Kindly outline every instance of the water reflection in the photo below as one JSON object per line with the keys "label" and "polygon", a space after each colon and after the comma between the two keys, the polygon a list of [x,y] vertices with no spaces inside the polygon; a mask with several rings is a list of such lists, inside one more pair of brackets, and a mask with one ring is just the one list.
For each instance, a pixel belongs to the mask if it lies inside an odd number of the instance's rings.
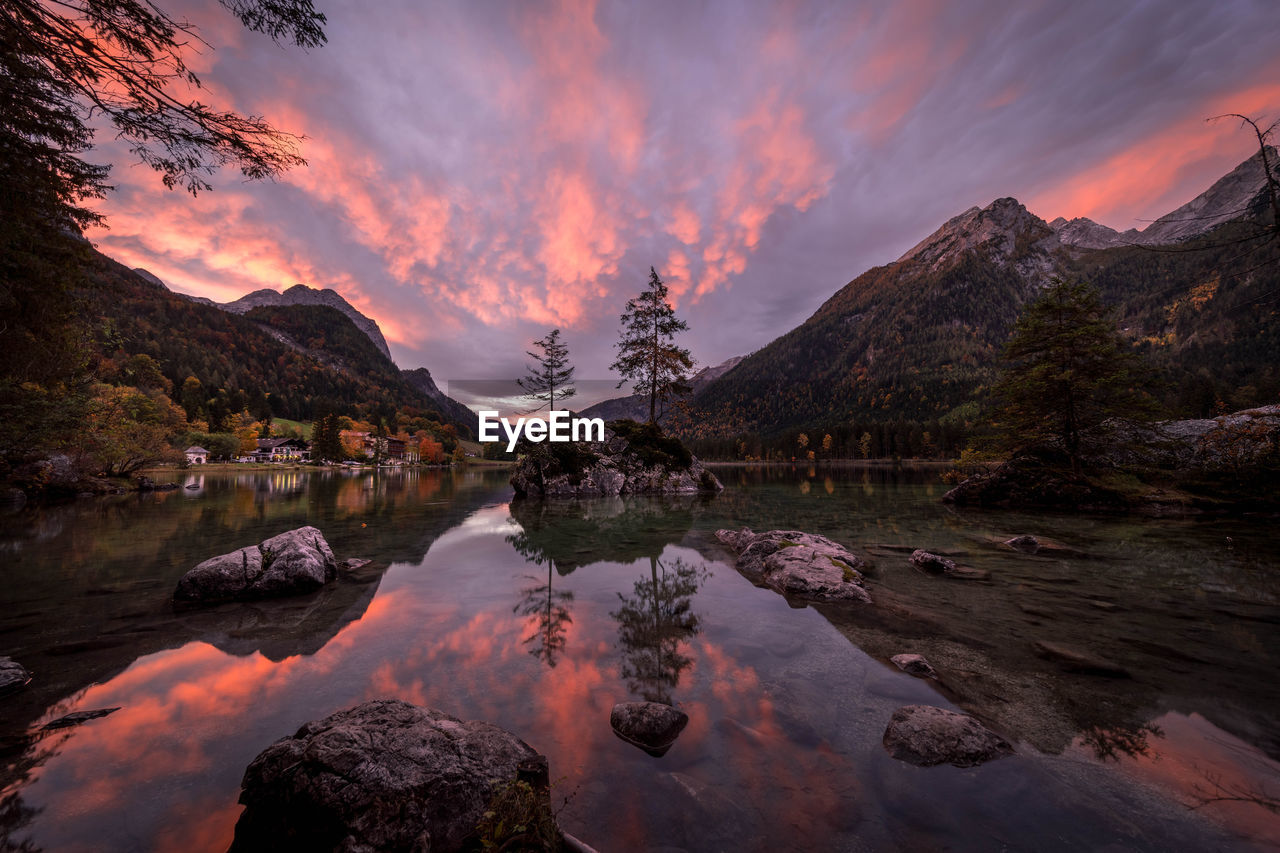
{"label": "water reflection", "polygon": [[567,630],[572,621],[570,606],[574,599],[573,591],[553,589],[554,560],[546,559],[547,571],[545,584],[533,575],[526,575],[535,585],[524,588],[521,593],[521,600],[512,611],[531,620],[531,632],[522,642],[528,646],[531,655],[554,668],[556,664],[556,656],[564,651],[567,640]]}
{"label": "water reflection", "polygon": [[674,705],[672,696],[683,672],[692,665],[694,659],[684,651],[685,644],[699,633],[700,617],[692,611],[692,600],[709,573],[704,567],[690,565],[677,558],[669,567],[656,557],[651,557],[649,577],[635,580],[631,596],[617,594],[622,606],[609,614],[619,624],[619,644],[624,653],[621,673],[631,693],[646,701]]}
{"label": "water reflection", "polygon": [[[236,798],[243,768],[264,746],[309,720],[366,699],[394,696],[507,727],[549,756],[562,793],[578,791],[561,819],[600,849],[1034,849],[1050,838],[1063,849],[1224,848],[1223,836],[1199,815],[1224,815],[1264,839],[1280,769],[1256,747],[1276,743],[1277,579],[1267,561],[1280,543],[1268,527],[955,514],[926,499],[924,482],[899,473],[805,465],[792,470],[723,470],[732,487],[717,499],[512,502],[503,472],[321,475],[266,484],[205,473],[204,491],[96,501],[0,521],[0,648],[36,670],[31,688],[2,705],[0,811],[16,824],[0,831],[0,849],[26,844],[51,850],[225,850],[239,810]],[[178,616],[167,602],[177,576],[196,560],[306,522],[324,529],[339,555],[373,558],[371,575],[312,598]],[[877,543],[876,608],[859,610],[857,623],[829,607],[796,610],[721,565],[713,530],[731,526],[804,528],[856,546]],[[886,756],[879,740],[893,707],[916,702],[949,706],[952,698],[1023,741],[1019,758],[965,771],[906,767]],[[613,736],[608,710],[629,697],[680,703],[691,719],[677,746],[658,763]],[[1075,645],[1115,659],[1136,676],[1124,681],[1063,672],[1031,651],[1037,638]],[[992,571],[991,583],[963,585],[914,573],[905,563],[910,546],[964,552],[960,560]],[[1066,541],[1085,556],[1027,557],[988,544],[1022,531]],[[59,735],[34,737],[41,722],[74,710],[118,705],[123,710]],[[941,685],[910,678],[885,662],[903,651],[923,651],[944,673]],[[1183,792],[1167,802],[1126,781],[1127,775]]]}

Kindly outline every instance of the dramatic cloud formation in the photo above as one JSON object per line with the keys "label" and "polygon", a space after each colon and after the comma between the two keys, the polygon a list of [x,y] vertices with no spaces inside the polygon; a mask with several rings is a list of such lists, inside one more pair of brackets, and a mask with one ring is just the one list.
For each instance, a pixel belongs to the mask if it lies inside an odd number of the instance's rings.
{"label": "dramatic cloud formation", "polygon": [[109,144],[118,191],[104,204],[111,228],[90,235],[109,255],[152,271],[179,291],[226,301],[260,287],[331,286],[380,323],[401,367],[427,366],[442,380],[509,378],[519,372],[528,343],[554,325],[564,329],[583,378],[606,378],[618,313],[654,266],[663,275],[692,330],[685,342],[704,365],[756,349],[801,321],[834,291],[871,265],[890,261],[960,210],[1013,194],[1044,218],[1088,216],[1117,228],[1140,227],[1193,196],[1250,154],[1252,138],[1230,121],[1204,122],[1221,112],[1280,115],[1274,46],[1280,25],[1269,2],[941,2],[786,4],[593,2],[446,4],[317,2],[329,17],[329,46],[309,53],[285,50],[240,29],[215,3],[189,2],[183,11],[218,49],[196,58],[209,86],[203,96],[303,134],[308,165],[271,184],[246,185],[229,173],[197,200],[161,189],[158,179]]}

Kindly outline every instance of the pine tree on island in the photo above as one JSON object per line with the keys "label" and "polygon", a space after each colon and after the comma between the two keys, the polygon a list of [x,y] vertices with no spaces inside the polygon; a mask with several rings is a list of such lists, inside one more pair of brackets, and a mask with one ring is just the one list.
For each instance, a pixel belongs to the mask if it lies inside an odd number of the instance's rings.
{"label": "pine tree on island", "polygon": [[694,364],[689,351],[675,345],[675,335],[688,329],[687,324],[675,316],[675,312],[668,300],[668,289],[652,266],[648,284],[640,295],[628,301],[621,317],[622,331],[616,347],[619,356],[610,367],[621,375],[617,388],[629,380],[638,392],[649,397],[649,424],[656,425],[660,404],[674,396],[687,393],[691,390],[687,383],[688,372]]}

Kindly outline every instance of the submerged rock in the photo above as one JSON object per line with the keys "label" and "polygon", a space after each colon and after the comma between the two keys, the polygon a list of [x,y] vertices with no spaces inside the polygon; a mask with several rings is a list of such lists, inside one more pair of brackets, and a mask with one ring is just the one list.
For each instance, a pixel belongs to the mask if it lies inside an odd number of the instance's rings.
{"label": "submerged rock", "polygon": [[911,564],[927,572],[934,573],[954,572],[957,567],[954,561],[936,554],[917,548],[909,557]]}
{"label": "submerged rock", "polygon": [[9,657],[0,657],[0,695],[4,695],[18,690],[25,686],[31,679],[31,675],[24,667]]}
{"label": "submerged rock", "polygon": [[1129,672],[1122,666],[1084,651],[1060,644],[1044,641],[1036,641],[1033,647],[1039,656],[1057,663],[1061,668],[1067,671],[1117,678],[1126,678],[1130,676]]}
{"label": "submerged rock", "polygon": [[56,719],[44,725],[41,730],[55,730],[77,726],[86,722],[104,717],[119,710],[119,706],[107,708],[73,712]]}
{"label": "submerged rock", "polygon": [[972,767],[1012,753],[1014,749],[1006,740],[988,729],[971,716],[931,706],[911,705],[896,709],[883,736],[883,745],[892,757],[919,766],[933,766],[946,763],[959,767]]}
{"label": "submerged rock", "polygon": [[542,756],[516,736],[490,723],[460,720],[445,713],[396,700],[375,700],[304,725],[296,733],[269,746],[246,768],[239,801],[246,806],[236,826],[231,852],[293,850],[396,851],[461,851],[492,800],[520,777],[521,765],[534,766]]}
{"label": "submerged rock", "polygon": [[1040,542],[1035,536],[1024,534],[1005,540],[1003,544],[1017,551],[1028,554],[1036,554],[1040,548]]}
{"label": "submerged rock", "polygon": [[926,658],[918,654],[900,654],[889,658],[899,669],[911,675],[924,678],[936,678],[936,672]]}
{"label": "submerged rock", "polygon": [[918,549],[911,554],[909,559],[912,565],[928,573],[944,575],[950,578],[962,580],[985,580],[989,578],[989,571],[958,565],[952,560],[937,554]]}
{"label": "submerged rock", "polygon": [[665,754],[688,723],[688,715],[672,706],[654,702],[628,702],[616,704],[611,711],[610,721],[613,731],[622,739],[657,757]]}
{"label": "submerged rock", "polygon": [[776,530],[759,533],[744,528],[740,530],[718,530],[717,539],[737,553],[736,568],[754,582],[768,587],[785,595],[809,600],[871,603],[871,597],[864,586],[865,561],[842,546],[823,536],[796,531]]}
{"label": "submerged rock", "polygon": [[203,604],[235,600],[257,599],[311,592],[334,580],[337,574],[337,564],[331,549],[318,529],[308,526],[277,535],[259,544],[206,560],[187,572],[179,581],[174,596],[177,602]]}
{"label": "submerged rock", "polygon": [[518,496],[539,497],[593,497],[626,494],[650,494],[717,493],[724,488],[717,478],[675,438],[664,436],[657,427],[628,421],[615,421],[608,424],[603,441],[534,444],[523,441],[519,448],[520,456],[510,481]]}

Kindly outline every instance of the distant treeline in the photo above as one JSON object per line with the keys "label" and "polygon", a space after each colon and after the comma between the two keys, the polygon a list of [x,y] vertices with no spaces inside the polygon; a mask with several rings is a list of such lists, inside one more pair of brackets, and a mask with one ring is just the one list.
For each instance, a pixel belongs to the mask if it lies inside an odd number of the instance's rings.
{"label": "distant treeline", "polygon": [[883,422],[856,422],[831,426],[825,429],[791,430],[767,437],[756,434],[746,434],[729,438],[686,438],[685,442],[699,458],[710,460],[842,460],[904,458],[936,459],[955,458],[965,446],[972,432],[960,425],[936,420],[925,421],[896,420]]}

